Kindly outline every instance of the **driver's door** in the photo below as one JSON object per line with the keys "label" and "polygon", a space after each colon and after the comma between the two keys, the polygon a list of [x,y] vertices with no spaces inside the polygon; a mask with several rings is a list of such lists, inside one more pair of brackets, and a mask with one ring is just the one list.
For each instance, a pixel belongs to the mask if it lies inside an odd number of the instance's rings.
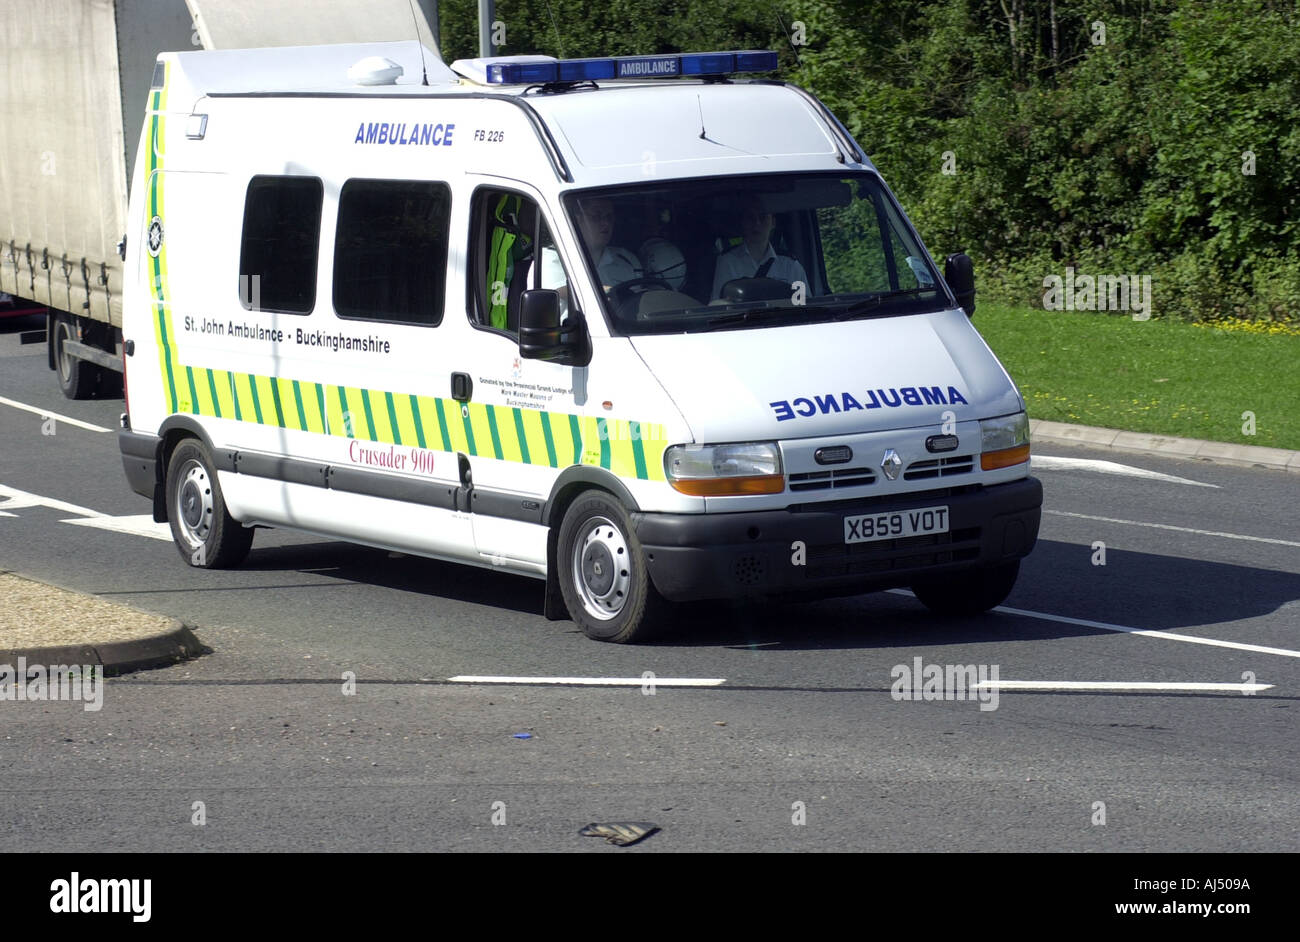
{"label": "driver's door", "polygon": [[518,338],[519,297],[525,289],[546,288],[559,292],[563,318],[577,301],[569,292],[571,266],[565,263],[537,196],[521,185],[506,188],[494,183],[477,188],[472,196],[467,255],[469,274],[468,317],[473,328],[454,358],[459,379],[459,448],[473,496],[475,542],[480,556],[546,564],[545,528],[540,526],[541,511],[561,470],[581,461],[582,425],[578,417],[586,403],[586,369],[520,357]]}

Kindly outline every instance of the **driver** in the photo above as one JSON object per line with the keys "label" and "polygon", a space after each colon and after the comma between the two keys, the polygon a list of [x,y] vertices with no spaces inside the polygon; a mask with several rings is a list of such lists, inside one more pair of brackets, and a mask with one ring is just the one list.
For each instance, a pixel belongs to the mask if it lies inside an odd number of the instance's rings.
{"label": "driver", "polygon": [[774,224],[774,216],[765,208],[758,194],[750,194],[743,201],[740,217],[742,242],[719,256],[716,263],[712,294],[713,299],[720,298],[723,288],[727,282],[737,279],[764,277],[789,283],[800,282],[807,284],[806,271],[797,259],[776,254],[771,245],[770,239]]}
{"label": "driver", "polygon": [[[581,200],[577,220],[584,245],[596,265],[600,281],[606,290],[625,282],[643,278],[641,263],[631,251],[609,244],[613,233],[615,216],[612,202],[608,198],[598,197]],[[563,284],[565,278],[557,254],[544,252],[543,285]],[[556,270],[549,270],[553,264]]]}

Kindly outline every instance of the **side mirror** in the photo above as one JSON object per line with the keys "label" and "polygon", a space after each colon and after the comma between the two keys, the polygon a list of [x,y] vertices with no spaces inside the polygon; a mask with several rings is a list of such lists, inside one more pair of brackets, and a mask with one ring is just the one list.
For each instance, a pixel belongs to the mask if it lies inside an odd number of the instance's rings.
{"label": "side mirror", "polygon": [[592,350],[585,320],[579,312],[570,310],[566,322],[560,323],[559,300],[557,292],[549,289],[525,290],[520,297],[519,344],[521,358],[540,359],[567,365],[584,366],[590,362]]}
{"label": "side mirror", "polygon": [[958,303],[969,317],[973,316],[975,309],[975,299],[976,295],[972,260],[964,253],[958,253],[947,256],[945,263],[944,278],[954,295]]}

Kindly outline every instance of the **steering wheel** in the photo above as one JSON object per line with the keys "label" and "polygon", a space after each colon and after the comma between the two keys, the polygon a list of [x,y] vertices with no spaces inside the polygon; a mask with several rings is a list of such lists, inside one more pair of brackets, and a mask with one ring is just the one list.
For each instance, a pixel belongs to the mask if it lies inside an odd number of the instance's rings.
{"label": "steering wheel", "polygon": [[611,288],[609,294],[613,305],[620,314],[635,313],[634,309],[630,311],[626,309],[637,296],[650,289],[675,290],[668,282],[658,277],[642,277],[623,282]]}

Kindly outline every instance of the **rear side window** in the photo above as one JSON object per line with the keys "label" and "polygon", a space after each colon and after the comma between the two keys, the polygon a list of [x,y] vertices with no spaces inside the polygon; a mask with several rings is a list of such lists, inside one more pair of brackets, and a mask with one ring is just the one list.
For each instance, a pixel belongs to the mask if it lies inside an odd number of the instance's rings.
{"label": "rear side window", "polygon": [[241,250],[239,289],[241,302],[246,309],[272,312],[306,314],[311,312],[315,303],[320,224],[323,188],[319,178],[271,176],[254,176],[249,184],[246,196]]}
{"label": "rear side window", "polygon": [[333,278],[333,303],[340,317],[436,326],[441,321],[445,287],[451,197],[448,185],[432,181],[352,180],[345,184],[340,195]]}

